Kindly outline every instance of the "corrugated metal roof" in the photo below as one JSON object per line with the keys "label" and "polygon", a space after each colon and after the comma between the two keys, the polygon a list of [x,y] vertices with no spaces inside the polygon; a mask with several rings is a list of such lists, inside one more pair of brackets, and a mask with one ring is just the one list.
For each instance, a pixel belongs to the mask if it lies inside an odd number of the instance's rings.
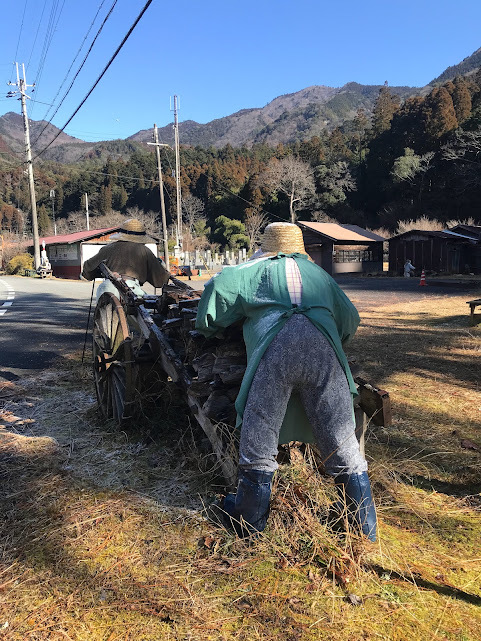
{"label": "corrugated metal roof", "polygon": [[461,238],[469,240],[473,242],[476,242],[476,238],[473,238],[473,236],[469,236],[452,231],[452,230],[447,229],[442,231],[444,231],[444,233],[452,235],[452,236]]}
{"label": "corrugated metal roof", "polygon": [[420,235],[433,238],[440,238],[454,240],[458,240],[461,242],[464,238],[454,236],[451,232],[445,231],[419,230],[413,229],[398,235],[392,236],[389,240],[397,239],[411,235]]}
{"label": "corrugated metal roof", "polygon": [[472,225],[460,224],[450,228],[453,230],[461,230],[470,234],[471,234],[476,237],[481,238],[481,226],[477,225]]}
{"label": "corrugated metal roof", "polygon": [[301,227],[305,227],[311,230],[329,238],[335,241],[350,241],[366,243],[375,241],[379,242],[387,240],[382,237],[367,231],[355,225],[343,225],[335,223],[324,223],[314,222],[298,221],[298,223]]}
{"label": "corrugated metal roof", "polygon": [[112,232],[118,231],[122,226],[118,226],[104,229],[77,232],[69,234],[45,237],[40,237],[40,245],[44,240],[46,245],[59,244],[71,244],[76,242],[83,241],[102,236]]}

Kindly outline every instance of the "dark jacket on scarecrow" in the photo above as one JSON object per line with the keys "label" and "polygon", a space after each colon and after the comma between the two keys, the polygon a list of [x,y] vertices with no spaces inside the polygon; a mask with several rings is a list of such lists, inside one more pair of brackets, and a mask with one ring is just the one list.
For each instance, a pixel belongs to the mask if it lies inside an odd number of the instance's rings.
{"label": "dark jacket on scarecrow", "polygon": [[[163,264],[145,244],[153,241],[146,234],[142,224],[137,219],[131,219],[124,222],[123,227],[118,233],[112,235],[111,239],[117,241],[102,247],[98,253],[84,263],[82,276],[88,280],[102,277],[99,266],[103,261],[111,271],[119,274],[139,297],[145,295],[140,286],[147,282],[156,287],[162,287],[168,280],[170,275]],[[99,287],[97,291],[97,299],[106,291],[118,292],[107,278]]]}
{"label": "dark jacket on scarecrow", "polygon": [[266,228],[260,252],[245,264],[226,268],[207,284],[199,305],[196,328],[206,336],[213,336],[232,323],[242,320],[248,360],[245,376],[236,402],[238,425],[242,425],[239,458],[239,481],[237,494],[226,496],[223,509],[231,518],[245,521],[247,526],[235,528],[240,534],[263,530],[267,521],[272,476],[276,468],[277,445],[291,440],[316,441],[325,461],[326,471],[333,476],[342,496],[346,497],[352,520],[371,540],[375,539],[376,519],[367,473],[367,464],[360,452],[355,433],[352,398],[356,388],[342,347],[354,334],[359,322],[357,310],[330,276],[307,258],[300,228],[288,223],[273,223]]}

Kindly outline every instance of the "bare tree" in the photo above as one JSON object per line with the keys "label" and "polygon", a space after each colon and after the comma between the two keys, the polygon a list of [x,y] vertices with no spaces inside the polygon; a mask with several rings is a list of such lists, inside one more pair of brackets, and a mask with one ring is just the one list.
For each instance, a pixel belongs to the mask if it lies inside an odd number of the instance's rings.
{"label": "bare tree", "polygon": [[451,141],[442,148],[442,155],[444,160],[451,162],[456,179],[454,182],[455,190],[458,194],[462,194],[466,191],[479,189],[481,182],[481,131],[456,131]]}
{"label": "bare tree", "polygon": [[3,239],[3,243],[0,244],[0,269],[5,268],[9,261],[18,254],[27,253],[31,245],[31,241],[23,239],[21,239],[20,235],[14,232],[6,231],[2,231]]}
{"label": "bare tree", "polygon": [[310,165],[297,158],[292,155],[288,155],[280,160],[273,158],[269,163],[266,169],[260,177],[261,182],[273,193],[282,193],[287,196],[289,203],[290,219],[293,224],[296,220],[296,211],[306,206],[315,194],[315,184],[313,174],[313,170]]}
{"label": "bare tree", "polygon": [[61,218],[57,219],[57,234],[68,234],[86,230],[86,217],[85,212],[77,211],[69,214],[67,218]]}
{"label": "bare tree", "polygon": [[192,235],[195,224],[203,218],[205,208],[202,200],[188,193],[182,200],[182,209],[183,219]]}
{"label": "bare tree", "polygon": [[245,232],[249,240],[249,250],[252,251],[255,245],[259,244],[260,242],[262,232],[268,221],[267,215],[262,212],[249,208],[246,211],[244,220]]}

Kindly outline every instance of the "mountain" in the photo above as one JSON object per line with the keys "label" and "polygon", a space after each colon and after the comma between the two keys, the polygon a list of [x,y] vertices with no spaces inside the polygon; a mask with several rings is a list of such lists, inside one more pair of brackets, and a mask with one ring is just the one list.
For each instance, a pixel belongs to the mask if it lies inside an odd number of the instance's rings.
{"label": "mountain", "polygon": [[[262,143],[274,146],[280,143],[289,143],[308,139],[352,119],[361,107],[369,116],[382,85],[363,85],[351,82],[339,88],[317,85],[292,93],[279,96],[263,107],[243,109],[233,114],[203,124],[190,120],[179,123],[180,143],[188,145],[219,148],[229,144],[234,147]],[[85,159],[105,160],[111,154],[126,156],[152,140],[153,129],[144,129],[130,136],[125,140],[86,142],[61,132],[41,158],[67,163],[75,163]],[[481,67],[481,48],[455,66],[449,67],[439,76],[423,88],[402,86],[389,88],[402,99],[415,95],[425,95],[434,86],[460,75],[470,75]],[[23,118],[18,114],[11,112],[0,117],[0,159],[12,153],[24,153]],[[44,148],[59,132],[58,128],[44,121],[29,120],[33,154]],[[173,145],[174,140],[173,128],[170,124],[159,129],[160,140]]]}
{"label": "mountain", "polygon": [[435,85],[443,83],[453,79],[458,76],[470,75],[481,68],[481,47],[472,54],[464,59],[463,61],[456,65],[448,67],[442,74],[429,83],[431,85]]}
{"label": "mountain", "polygon": [[[323,86],[313,86],[291,94],[286,94],[276,98],[262,108],[245,109],[231,115],[203,124],[192,121],[184,121],[179,124],[179,136],[183,144],[220,147],[229,144],[235,147],[257,143],[273,145],[309,138],[320,133],[325,129],[331,129],[354,117],[360,107],[370,112],[378,95],[381,85],[367,86],[352,82],[338,88]],[[409,87],[390,87],[391,91],[403,98],[419,93],[421,89]],[[127,140],[142,142],[152,141],[152,129],[145,129],[131,136]],[[159,129],[159,137],[163,141],[173,145],[173,133],[172,124]]]}
{"label": "mountain", "polygon": [[[23,153],[25,149],[23,119],[22,115],[12,112],[10,112],[0,117],[0,135],[4,141],[14,152]],[[56,135],[60,131],[57,127],[43,120],[39,121],[29,120],[30,137],[32,146],[32,152],[37,152],[44,148]],[[52,147],[68,143],[78,143],[83,141],[70,136],[62,132],[52,144]]]}
{"label": "mountain", "polygon": [[14,156],[14,152],[12,150],[7,144],[4,139],[0,136],[0,158],[5,159],[10,159]]}

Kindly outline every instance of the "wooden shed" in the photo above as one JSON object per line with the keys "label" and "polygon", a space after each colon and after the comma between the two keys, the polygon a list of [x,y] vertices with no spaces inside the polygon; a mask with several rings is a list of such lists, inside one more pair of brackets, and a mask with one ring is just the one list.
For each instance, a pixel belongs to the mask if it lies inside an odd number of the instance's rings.
{"label": "wooden shed", "polygon": [[383,244],[386,239],[356,225],[348,225],[342,224],[300,221],[296,222],[301,228],[307,252],[313,260],[317,264],[330,274],[355,273],[377,273],[383,271]]}
{"label": "wooden shed", "polygon": [[475,242],[466,248],[465,262],[462,266],[464,272],[479,274],[481,273],[481,226],[477,225],[469,225],[461,224],[450,228],[449,232],[457,234],[469,238]]}
{"label": "wooden shed", "polygon": [[[83,263],[97,253],[101,247],[110,242],[110,237],[121,229],[121,225],[109,228],[77,232],[69,234],[46,237],[40,237],[40,243],[45,245],[48,258],[52,266],[53,276],[74,279],[79,279],[83,267]],[[154,254],[157,258],[157,244],[154,243],[146,245]]]}
{"label": "wooden shed", "polygon": [[405,262],[408,258],[417,269],[423,269],[438,273],[460,273],[464,271],[479,243],[476,239],[452,230],[436,231],[412,230],[393,237],[389,241],[389,271],[401,276]]}

